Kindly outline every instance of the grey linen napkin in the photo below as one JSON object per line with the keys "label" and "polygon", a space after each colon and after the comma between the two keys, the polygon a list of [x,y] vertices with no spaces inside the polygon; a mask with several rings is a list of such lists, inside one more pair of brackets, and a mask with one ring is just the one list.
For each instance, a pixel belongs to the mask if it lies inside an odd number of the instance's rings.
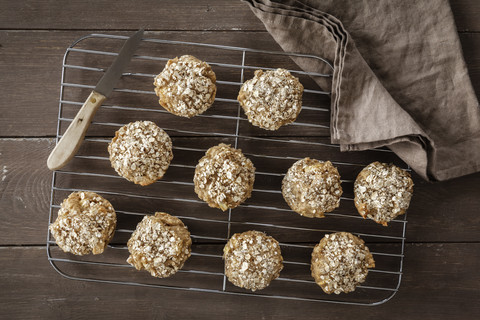
{"label": "grey linen napkin", "polygon": [[[333,61],[334,69],[332,80],[314,79],[322,89],[331,91],[331,141],[340,145],[342,151],[362,150],[387,146],[414,169],[419,175],[428,180],[445,180],[480,171],[480,108],[468,74],[448,0],[411,1],[397,0],[381,1],[375,0],[353,1],[344,0],[304,1],[290,0],[277,2],[266,0],[244,0],[263,23],[268,31],[284,50],[290,52],[313,54]],[[327,72],[325,64],[295,58],[295,62],[305,71],[316,72]]]}

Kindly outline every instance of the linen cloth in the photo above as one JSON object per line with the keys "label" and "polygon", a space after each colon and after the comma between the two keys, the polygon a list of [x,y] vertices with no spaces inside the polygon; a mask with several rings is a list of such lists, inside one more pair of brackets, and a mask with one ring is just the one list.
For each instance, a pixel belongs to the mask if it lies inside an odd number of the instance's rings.
{"label": "linen cloth", "polygon": [[[365,0],[361,1],[341,0],[291,0],[281,1],[259,0],[242,0],[248,3],[252,11],[264,24],[267,30],[285,51],[312,54],[325,58],[333,63],[334,69],[332,79],[319,78],[315,80],[322,89],[331,91],[331,142],[339,144],[342,151],[362,150],[386,146],[392,150],[423,178],[429,180],[445,180],[480,171],[480,108],[468,74],[451,9],[447,0],[410,1],[400,0]],[[313,63],[311,59],[293,58],[304,71],[333,73],[323,62]]]}

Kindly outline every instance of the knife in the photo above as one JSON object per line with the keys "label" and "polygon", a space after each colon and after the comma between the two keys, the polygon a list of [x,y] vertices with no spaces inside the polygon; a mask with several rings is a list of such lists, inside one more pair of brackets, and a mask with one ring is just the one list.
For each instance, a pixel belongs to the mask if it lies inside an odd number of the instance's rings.
{"label": "knife", "polygon": [[98,109],[111,92],[130,61],[142,38],[144,30],[141,29],[129,38],[124,44],[115,60],[97,84],[95,88],[90,94],[85,102],[75,117],[50,155],[47,161],[47,165],[50,170],[57,170],[63,167],[71,160],[78,150],[84,138],[91,121]]}

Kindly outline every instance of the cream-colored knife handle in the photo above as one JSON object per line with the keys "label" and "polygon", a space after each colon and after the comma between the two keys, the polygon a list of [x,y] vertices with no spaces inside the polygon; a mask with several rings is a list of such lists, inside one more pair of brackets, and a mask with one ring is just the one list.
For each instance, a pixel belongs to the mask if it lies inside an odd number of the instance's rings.
{"label": "cream-colored knife handle", "polygon": [[47,165],[50,170],[57,170],[63,167],[71,160],[78,150],[84,138],[90,123],[97,110],[106,98],[105,96],[93,90],[75,117],[50,155],[47,161]]}

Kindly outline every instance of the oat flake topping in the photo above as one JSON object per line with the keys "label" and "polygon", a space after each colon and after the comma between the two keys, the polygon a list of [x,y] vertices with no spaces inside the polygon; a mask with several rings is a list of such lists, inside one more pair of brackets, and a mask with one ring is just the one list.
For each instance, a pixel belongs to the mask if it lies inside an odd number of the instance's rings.
{"label": "oat flake topping", "polygon": [[206,155],[202,157],[196,167],[194,177],[195,191],[199,198],[207,202],[210,207],[219,208],[224,211],[230,208],[234,208],[250,197],[252,191],[255,178],[255,168],[250,160],[244,156],[241,150],[233,148],[225,144],[220,144],[207,150]]}
{"label": "oat flake topping", "polygon": [[91,253],[96,254],[102,253],[109,242],[113,237],[116,224],[116,214],[110,202],[94,192],[81,191],[72,193],[62,202],[61,207],[58,212],[58,217],[55,222],[51,224],[49,228],[59,247],[65,252],[69,252],[78,255],[83,255]]}
{"label": "oat flake topping", "polygon": [[369,218],[385,226],[389,222],[405,212],[408,209],[413,192],[413,182],[408,172],[392,164],[387,164],[378,162],[374,162],[363,169],[359,174],[354,185],[355,200],[354,198],[355,205],[359,213],[365,218]]}
{"label": "oat flake topping", "polygon": [[246,231],[248,232],[238,233],[233,235],[224,247],[225,273],[229,281],[237,286],[254,291],[263,289],[269,285],[271,281],[277,278],[283,268],[282,257],[279,243],[272,237],[268,236],[261,232],[257,231]]}
{"label": "oat flake topping", "polygon": [[296,77],[292,76],[286,69],[277,69],[276,70],[268,71],[257,70],[253,79],[247,80],[242,86],[237,99],[240,103],[248,119],[254,125],[269,130],[276,130],[284,125],[295,121],[301,110],[303,89],[303,86]]}
{"label": "oat flake topping", "polygon": [[323,162],[315,159],[311,159],[307,157],[296,162],[290,167],[282,182],[282,193],[285,200],[292,210],[306,217],[325,217],[324,212],[330,212],[339,206],[342,190],[340,176],[337,170],[330,161]]}
{"label": "oat flake topping", "polygon": [[163,177],[173,157],[172,148],[172,142],[168,134],[154,123],[150,121],[138,121],[127,124],[118,130],[108,147],[111,164],[117,173],[128,180],[141,185],[148,185]]}
{"label": "oat flake topping", "polygon": [[372,255],[361,239],[347,232],[338,232],[340,233],[327,234],[315,247],[312,254],[311,268],[312,274],[317,284],[321,286],[324,292],[329,294],[333,293],[338,294],[342,292],[346,293],[354,291],[357,285],[364,282],[368,273],[368,268],[375,268],[375,262]]}
{"label": "oat flake topping", "polygon": [[190,234],[186,227],[180,219],[163,212],[158,212],[153,216],[145,216],[142,221],[138,224],[127,244],[130,255],[126,262],[132,265],[138,270],[145,270],[155,277],[164,278],[172,275],[182,268],[185,262],[191,255],[191,242]]}
{"label": "oat flake topping", "polygon": [[159,103],[168,111],[176,115],[190,118],[206,111],[214,102],[216,91],[216,76],[209,64],[189,55],[185,55],[168,61],[163,71],[155,77],[154,84],[156,93],[159,98]]}

